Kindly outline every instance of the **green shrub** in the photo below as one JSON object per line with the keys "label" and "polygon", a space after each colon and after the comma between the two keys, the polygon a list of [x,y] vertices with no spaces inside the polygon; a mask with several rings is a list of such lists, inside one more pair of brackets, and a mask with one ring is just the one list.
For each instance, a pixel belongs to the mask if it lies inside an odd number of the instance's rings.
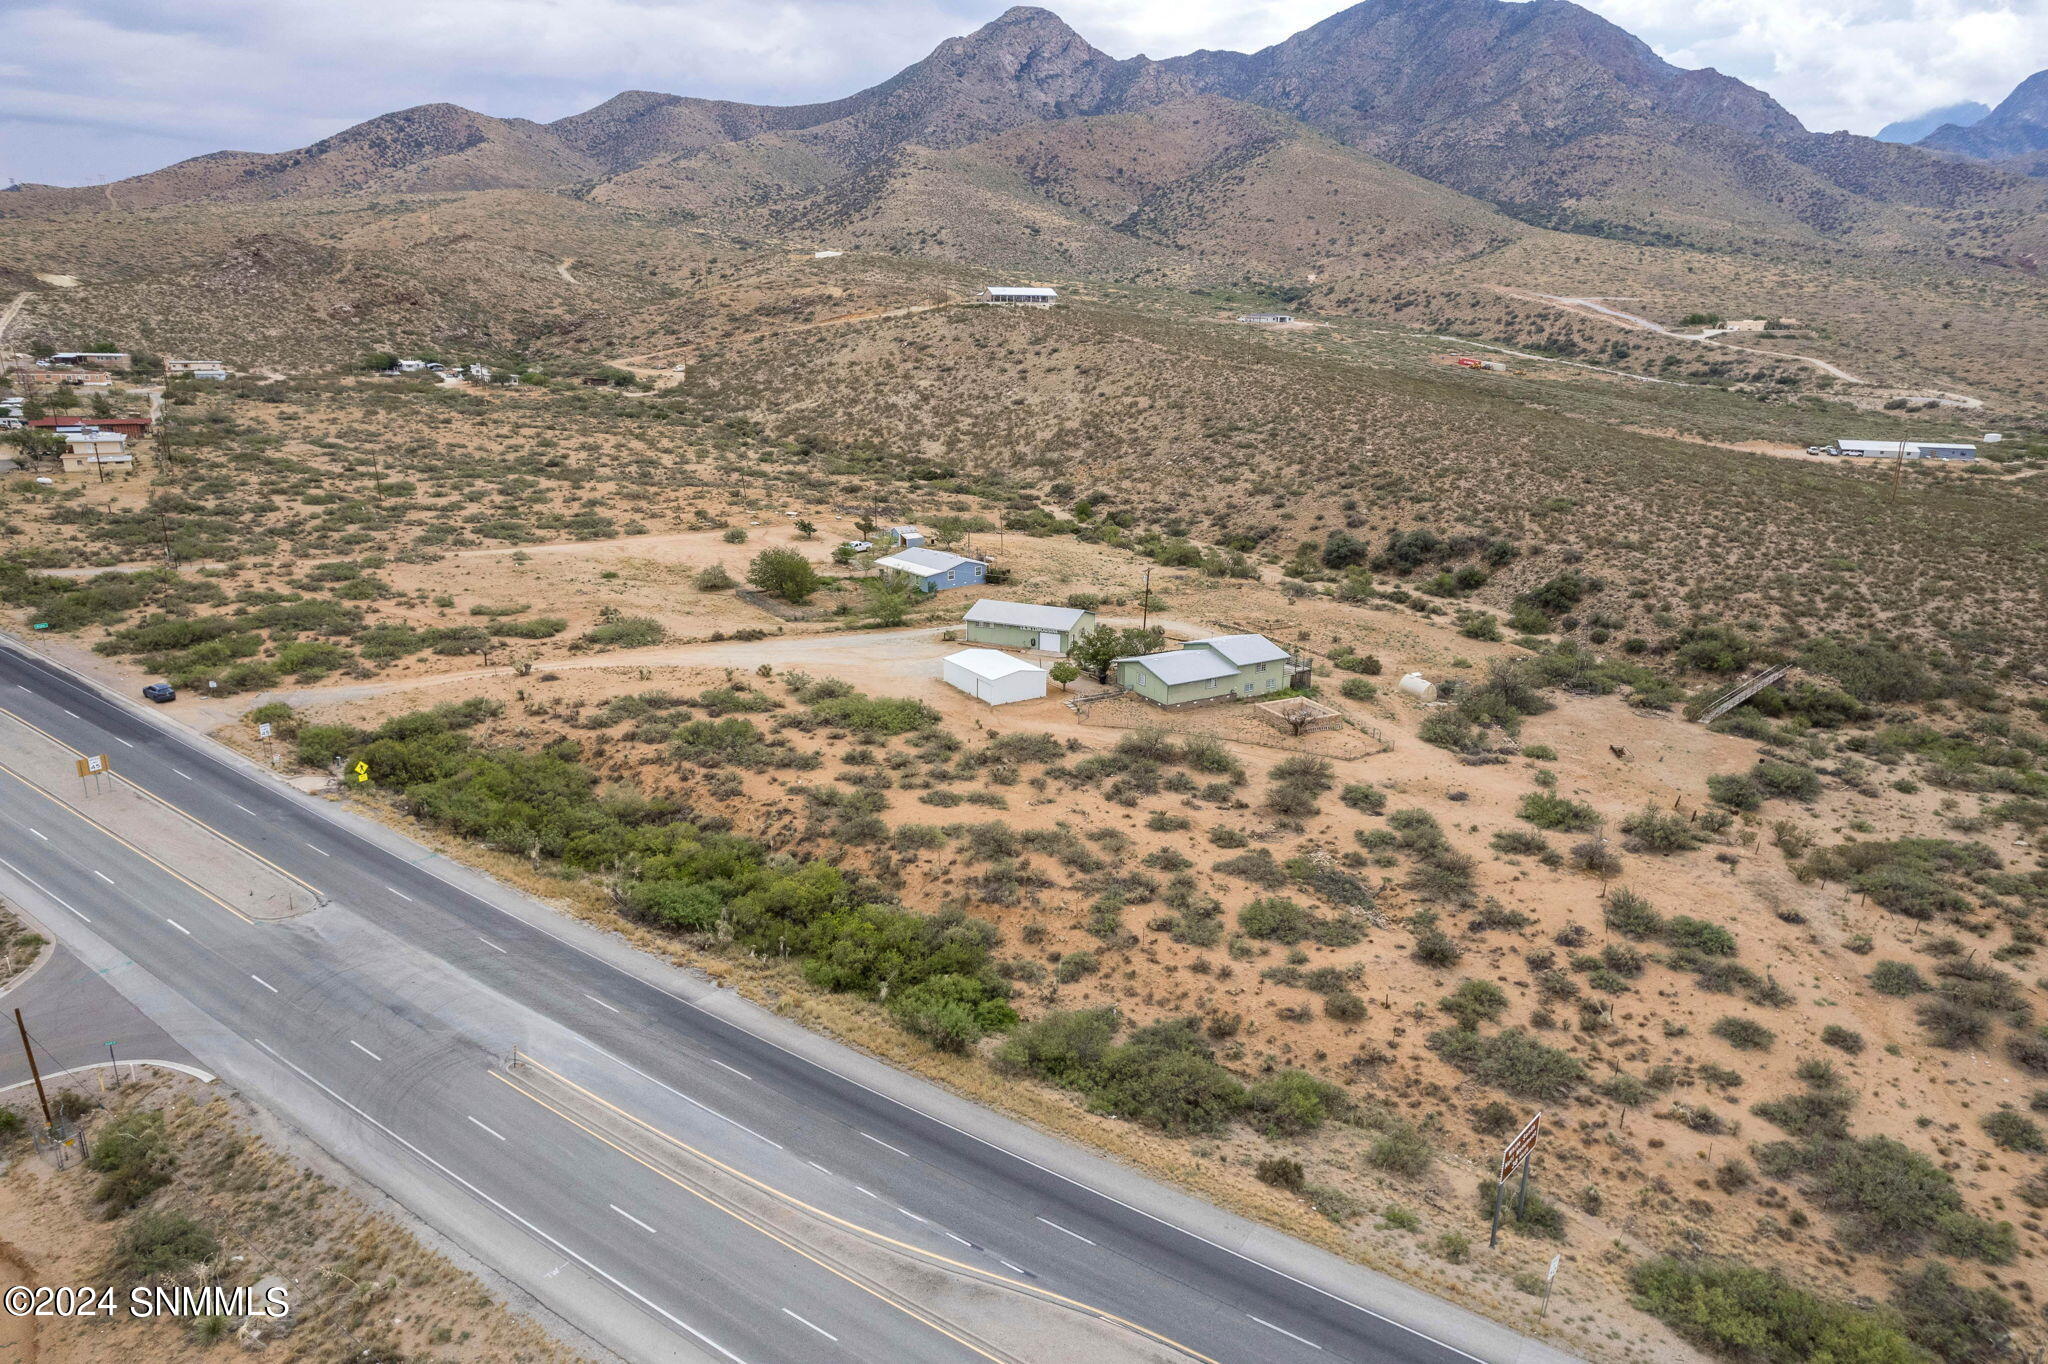
{"label": "green shrub", "polygon": [[1440,1000],[1439,1007],[1452,1016],[1462,1028],[1477,1028],[1481,1022],[1494,1022],[1506,1010],[1507,1000],[1504,991],[1494,982],[1481,979],[1468,979],[1461,982],[1454,992]]}
{"label": "green shrub", "polygon": [[[1564,1240],[1565,1220],[1561,1209],[1545,1200],[1534,1188],[1530,1188],[1524,1198],[1518,1183],[1511,1182],[1500,1197],[1502,1226],[1554,1240]],[[1479,1181],[1477,1193],[1480,1210],[1490,1223],[1493,1213],[1498,1182],[1490,1177]]]}
{"label": "green shrub", "polygon": [[1519,1097],[1548,1101],[1562,1100],[1575,1091],[1585,1076],[1582,1063],[1571,1054],[1540,1043],[1521,1028],[1510,1028],[1486,1037],[1471,1029],[1451,1028],[1430,1035],[1428,1045],[1451,1064],[1482,1082]]}
{"label": "green shrub", "polygon": [[647,647],[661,643],[666,637],[666,629],[654,618],[626,616],[602,623],[585,632],[579,642],[602,647],[623,649]]}
{"label": "green shrub", "polygon": [[1928,987],[1924,978],[1914,966],[1908,963],[1891,960],[1877,962],[1868,977],[1873,989],[1882,994],[1897,997],[1902,997],[1924,992]]}
{"label": "green shrub", "polygon": [[1767,1050],[1775,1041],[1775,1033],[1750,1019],[1734,1016],[1724,1016],[1713,1025],[1710,1031],[1740,1050]]}
{"label": "green shrub", "polygon": [[175,1163],[162,1113],[152,1110],[128,1112],[106,1124],[97,1135],[87,1165],[101,1176],[93,1195],[109,1218],[131,1210],[169,1182]]}
{"label": "green shrub", "polygon": [[1669,854],[1693,850],[1703,842],[1702,836],[1690,821],[1681,816],[1646,808],[1625,818],[1620,826],[1631,850],[1657,854]]}
{"label": "green shrub", "polygon": [[1901,1273],[1896,1280],[1890,1302],[1902,1319],[1906,1333],[1918,1344],[1941,1360],[1965,1362],[1989,1361],[2007,1356],[2007,1337],[2016,1315],[2012,1302],[1992,1288],[1972,1289],[1958,1282],[1947,1265],[1934,1260],[1909,1273]]}
{"label": "green shrub", "polygon": [[1317,1130],[1328,1120],[1349,1111],[1349,1102],[1340,1088],[1298,1070],[1285,1070],[1251,1085],[1244,1095],[1245,1117],[1252,1126],[1272,1137],[1292,1137]]}
{"label": "green shrub", "polygon": [[1737,945],[1732,933],[1718,925],[1686,916],[1674,916],[1664,924],[1663,937],[1673,947],[1706,955],[1727,957],[1736,955]]}
{"label": "green shrub", "polygon": [[1345,699],[1361,703],[1373,701],[1377,695],[1377,686],[1363,677],[1351,677],[1346,679],[1339,685],[1339,693]]}
{"label": "green shrub", "polygon": [[1599,827],[1599,817],[1590,805],[1560,797],[1546,791],[1527,793],[1522,799],[1518,813],[1521,818],[1545,829],[1562,832],[1585,832]]}
{"label": "green shrub", "polygon": [[1864,1050],[1865,1042],[1860,1033],[1839,1025],[1829,1024],[1824,1027],[1821,1034],[1823,1044],[1834,1047],[1852,1055],[1859,1054]]}
{"label": "green shrub", "polygon": [[542,616],[523,620],[497,621],[489,629],[491,635],[504,638],[537,639],[552,638],[564,632],[568,626],[567,620],[559,617]]}
{"label": "green shrub", "polygon": [[113,1248],[112,1268],[116,1278],[136,1284],[166,1279],[194,1265],[207,1262],[220,1252],[216,1238],[197,1222],[182,1213],[149,1211],[138,1215],[123,1229]]}
{"label": "green shrub", "polygon": [[1626,937],[1642,940],[1660,936],[1664,929],[1664,921],[1647,900],[1635,893],[1624,889],[1612,892],[1608,897],[1603,913],[1606,927]]}
{"label": "green shrub", "polygon": [[1395,1174],[1413,1178],[1427,1174],[1433,1165],[1433,1148],[1427,1136],[1415,1125],[1403,1119],[1394,1119],[1375,1139],[1368,1149],[1366,1159],[1375,1168]]}
{"label": "green shrub", "polygon": [[1738,811],[1753,811],[1762,804],[1763,794],[1749,776],[1742,774],[1716,774],[1708,777],[1706,785],[1711,799],[1727,808]]}
{"label": "green shrub", "polygon": [[2000,1148],[2025,1153],[2039,1153],[2048,1150],[2048,1139],[2044,1139],[2041,1126],[2013,1109],[2000,1109],[1982,1118],[1981,1125],[1985,1132]]}
{"label": "green shrub", "polygon": [[1370,814],[1380,814],[1385,810],[1387,798],[1384,792],[1368,784],[1347,784],[1340,793],[1340,801],[1349,808]]}
{"label": "green shrub", "polygon": [[1766,1361],[1770,1364],[1808,1364],[1822,1360],[1861,1364],[1925,1364],[1923,1357],[1889,1314],[1831,1302],[1793,1285],[1778,1274],[1729,1261],[1685,1260],[1667,1256],[1639,1262],[1629,1273],[1636,1304],[1697,1346],[1738,1361]]}
{"label": "green shrub", "polygon": [[1314,916],[1295,901],[1284,897],[1271,896],[1255,899],[1240,909],[1238,919],[1240,931],[1253,938],[1290,944],[1299,943],[1309,935]]}
{"label": "green shrub", "polygon": [[1267,1157],[1260,1160],[1255,1168],[1255,1175],[1260,1181],[1277,1188],[1298,1192],[1306,1185],[1306,1173],[1300,1161],[1286,1157]]}

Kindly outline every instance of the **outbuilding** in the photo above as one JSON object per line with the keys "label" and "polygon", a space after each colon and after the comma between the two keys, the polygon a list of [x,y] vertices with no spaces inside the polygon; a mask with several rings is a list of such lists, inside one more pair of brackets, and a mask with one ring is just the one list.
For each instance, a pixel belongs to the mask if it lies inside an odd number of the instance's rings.
{"label": "outbuilding", "polygon": [[926,548],[906,548],[874,561],[874,565],[890,580],[904,582],[923,592],[935,592],[959,587],[982,584],[986,581],[987,563],[960,555]]}
{"label": "outbuilding", "polygon": [[1042,698],[1047,694],[1048,671],[1008,654],[990,649],[975,648],[962,650],[946,657],[942,662],[942,676],[948,684],[992,706]]}
{"label": "outbuilding", "polygon": [[982,301],[989,303],[1030,305],[1048,307],[1057,302],[1058,294],[1056,290],[1048,287],[986,286]]}
{"label": "outbuilding", "polygon": [[927,545],[928,537],[920,528],[909,525],[899,525],[888,528],[892,546],[908,548],[919,548]]}
{"label": "outbuilding", "polygon": [[976,643],[1064,654],[1070,652],[1077,635],[1095,627],[1094,613],[1083,609],[984,599],[970,607],[964,617],[967,640]]}
{"label": "outbuilding", "polygon": [[1292,315],[1281,313],[1257,313],[1253,314],[1240,315],[1237,320],[1241,323],[1249,324],[1280,325],[1291,324],[1294,320]]}

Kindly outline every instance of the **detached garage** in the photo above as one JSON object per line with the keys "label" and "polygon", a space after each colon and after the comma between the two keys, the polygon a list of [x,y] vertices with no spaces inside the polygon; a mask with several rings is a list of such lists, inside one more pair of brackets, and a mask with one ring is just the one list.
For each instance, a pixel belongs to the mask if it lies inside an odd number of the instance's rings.
{"label": "detached garage", "polygon": [[942,664],[942,674],[946,683],[991,705],[998,705],[1046,697],[1048,672],[1011,655],[989,649],[966,649],[946,657]]}

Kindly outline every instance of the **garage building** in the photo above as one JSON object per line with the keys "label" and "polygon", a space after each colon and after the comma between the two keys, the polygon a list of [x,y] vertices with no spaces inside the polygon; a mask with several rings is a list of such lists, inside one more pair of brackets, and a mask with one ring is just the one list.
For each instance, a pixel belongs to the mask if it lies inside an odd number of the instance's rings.
{"label": "garage building", "polygon": [[1048,671],[993,649],[962,649],[942,661],[942,676],[948,684],[991,705],[997,705],[1042,698],[1047,694]]}

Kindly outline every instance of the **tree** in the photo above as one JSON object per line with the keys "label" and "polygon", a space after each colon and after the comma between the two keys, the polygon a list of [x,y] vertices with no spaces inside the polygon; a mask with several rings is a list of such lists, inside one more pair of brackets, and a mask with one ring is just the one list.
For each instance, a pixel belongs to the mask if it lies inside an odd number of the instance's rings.
{"label": "tree", "polygon": [[49,458],[59,457],[66,451],[67,443],[63,438],[50,431],[40,428],[22,428],[4,433],[0,438],[19,448],[26,459]]}
{"label": "tree", "polygon": [[867,608],[870,621],[879,626],[892,628],[903,624],[916,599],[916,592],[905,583],[887,578],[875,578],[867,583],[868,603]]}
{"label": "tree", "polygon": [[1099,626],[1076,636],[1069,655],[1075,664],[1094,675],[1098,681],[1106,683],[1109,679],[1109,668],[1116,658],[1163,651],[1166,641],[1163,629],[1155,628],[1145,630],[1128,628],[1121,630],[1106,626]]}
{"label": "tree", "polygon": [[45,401],[45,406],[52,411],[61,413],[78,407],[78,397],[70,388],[60,385],[53,390]]}
{"label": "tree", "polygon": [[108,418],[115,416],[115,409],[106,395],[97,393],[91,396],[90,405],[92,413],[95,417]]}
{"label": "tree", "polygon": [[799,519],[794,522],[794,527],[800,539],[809,540],[815,538],[817,531],[816,525],[807,519]]}
{"label": "tree", "polygon": [[1078,680],[1082,671],[1071,661],[1063,659],[1050,666],[1049,677],[1065,691],[1073,680]]}
{"label": "tree", "polygon": [[363,370],[379,372],[396,368],[399,362],[399,357],[388,351],[366,353],[358,362],[358,367]]}
{"label": "tree", "polygon": [[794,550],[771,548],[762,551],[753,559],[748,571],[748,581],[760,590],[794,604],[803,602],[825,584],[825,580],[818,575],[804,556]]}

